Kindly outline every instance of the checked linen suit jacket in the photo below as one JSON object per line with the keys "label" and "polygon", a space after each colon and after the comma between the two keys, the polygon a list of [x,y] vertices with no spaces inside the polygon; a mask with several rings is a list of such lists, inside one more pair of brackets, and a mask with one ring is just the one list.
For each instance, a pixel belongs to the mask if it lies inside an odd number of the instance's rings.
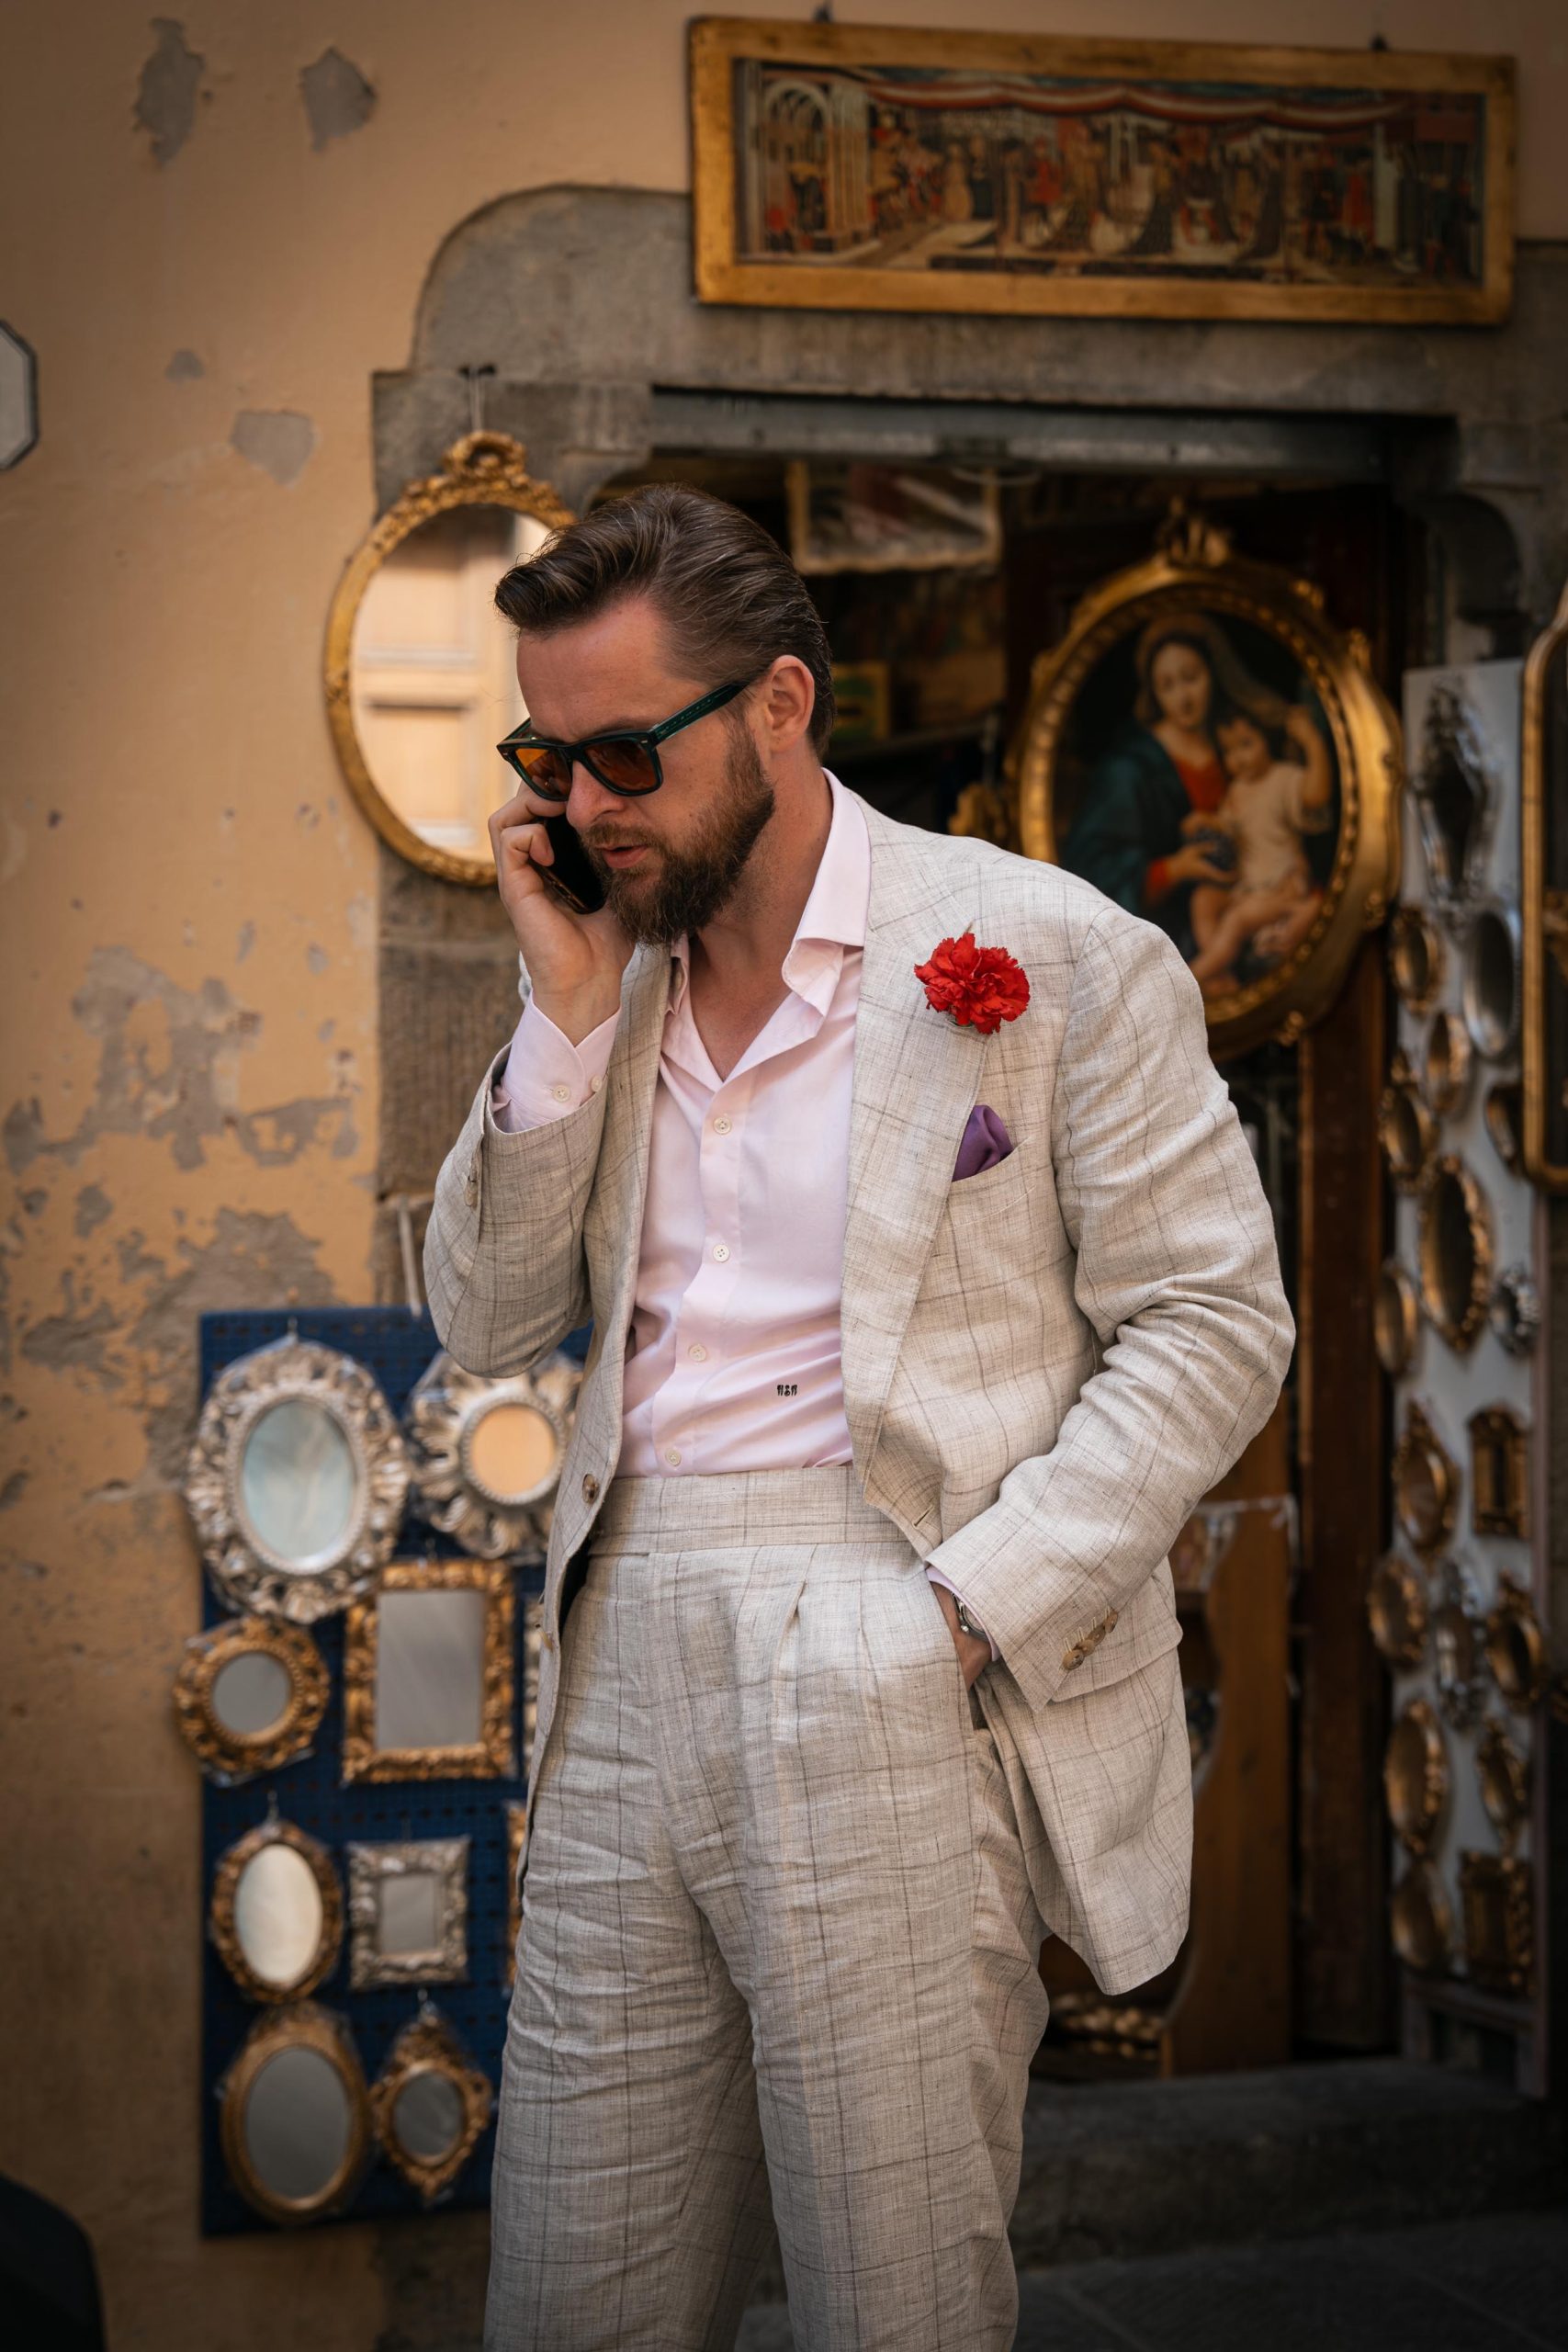
{"label": "checked linen suit jacket", "polygon": [[[1168,935],[1060,867],[895,822],[863,802],[873,864],[855,1043],[841,1311],[842,1381],[854,1463],[865,1496],[963,1594],[1002,1652],[982,1678],[1040,1911],[1110,1993],[1144,1982],[1172,1959],[1187,1928],[1191,1853],[1190,1773],[1168,1547],[1194,1507],[1236,1459],[1274,1408],[1295,1340],[1268,1203],[1227,1090],[1210,1058],[1201,991]],[[594,1329],[548,1543],[532,1786],[555,1712],[563,1583],[615,1471],[670,952],[639,945],[623,975],[623,1012],[603,1089],[568,1115],[515,1135],[497,1128],[491,1099],[506,1055],[484,1071],[464,1126],[441,1169],[424,1248],[425,1283],[437,1334],[460,1364],[479,1375],[516,1374],[592,1317]],[[964,929],[1017,957],[1031,983],[1026,1011],[987,1038],[931,1010],[912,967]],[[954,1182],[957,1147],[976,1102],[1000,1114],[1015,1147],[997,1166]]]}

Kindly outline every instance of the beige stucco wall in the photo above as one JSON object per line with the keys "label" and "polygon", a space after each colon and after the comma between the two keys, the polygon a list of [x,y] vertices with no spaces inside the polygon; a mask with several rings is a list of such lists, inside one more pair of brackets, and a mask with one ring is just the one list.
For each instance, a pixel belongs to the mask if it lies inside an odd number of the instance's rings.
{"label": "beige stucco wall", "polygon": [[[190,135],[162,163],[134,109],[153,37],[149,12],[104,0],[14,0],[0,80],[0,311],[39,355],[42,443],[1,481],[6,781],[0,846],[1,1109],[11,1193],[0,1215],[2,1731],[7,1859],[0,1978],[0,2166],[68,2204],[97,2241],[116,2352],[186,2344],[226,2352],[301,2337],[321,2352],[418,2340],[407,2273],[366,2228],[204,2245],[197,2235],[197,1779],[168,1723],[168,1681],[198,1611],[198,1566],[174,1487],[195,1403],[194,1319],[203,1306],[366,1296],[375,1176],[374,842],[336,775],[318,685],[321,623],[341,564],[370,518],[369,375],[403,363],[420,282],[442,238],[466,215],[511,189],[563,181],[680,188],[687,176],[682,8],[672,0],[457,0],[438,10],[419,0],[209,0],[181,20],[202,71]],[[1531,238],[1568,236],[1568,22],[1552,0],[1318,0],[1310,30],[1320,40],[1511,50],[1523,60],[1520,227]],[[1155,0],[987,0],[996,29],[1178,30]],[[299,77],[333,45],[377,92],[368,121],[314,148]],[[1179,29],[1197,39],[1289,39],[1304,18],[1250,0],[1190,0]],[[859,20],[938,24],[963,13],[929,0],[863,1]],[[470,2272],[482,2265],[482,2233],[434,2222]],[[429,2296],[431,2331],[465,2299]]]}

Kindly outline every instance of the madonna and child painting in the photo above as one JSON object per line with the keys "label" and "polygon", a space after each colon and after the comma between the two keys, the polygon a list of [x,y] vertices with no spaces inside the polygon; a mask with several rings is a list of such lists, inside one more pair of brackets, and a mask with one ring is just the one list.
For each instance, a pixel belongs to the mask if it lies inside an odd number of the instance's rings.
{"label": "madonna and child painting", "polygon": [[1167,610],[1115,641],[1084,678],[1063,733],[1054,798],[1059,861],[1170,934],[1208,997],[1224,997],[1263,978],[1291,957],[1316,923],[1334,861],[1341,802],[1335,752],[1322,707],[1291,650],[1258,626],[1192,606]]}

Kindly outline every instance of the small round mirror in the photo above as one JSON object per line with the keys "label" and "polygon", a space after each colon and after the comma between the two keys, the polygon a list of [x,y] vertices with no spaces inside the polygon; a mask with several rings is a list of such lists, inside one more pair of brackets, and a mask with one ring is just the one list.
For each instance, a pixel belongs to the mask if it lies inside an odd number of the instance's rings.
{"label": "small round mirror", "polygon": [[274,1731],[288,1713],[293,1689],[288,1671],[277,1657],[256,1651],[235,1656],[220,1668],[212,1683],[209,1702],[213,1715],[222,1731],[236,1738],[257,1738]]}
{"label": "small round mirror", "polygon": [[1520,1009],[1520,938],[1517,913],[1498,901],[1478,910],[1466,942],[1462,993],[1466,1027],[1477,1051],[1490,1058],[1500,1057],[1511,1049],[1517,1033]]}
{"label": "small round mirror", "polygon": [[399,2090],[392,2108],[392,2129],[405,2154],[421,2163],[437,2163],[448,2154],[462,2134],[467,2120],[465,2104],[458,2086],[447,2073],[427,2065],[411,2073]]}
{"label": "small round mirror", "polygon": [[260,1412],[244,1440],[240,1476],[243,1509],[259,1546],[284,1566],[307,1573],[339,1555],[353,1530],[358,1485],[353,1451],[344,1429],[330,1410],[317,1400],[304,1396],[284,1398]]}
{"label": "small round mirror", "polygon": [[504,1400],[480,1411],[471,1421],[466,1439],[466,1464],[470,1480],[486,1498],[501,1506],[517,1507],[549,1487],[558,1466],[559,1443],[554,1428],[543,1413],[525,1404]]}
{"label": "small round mirror", "polygon": [[261,1847],[242,1868],[234,1895],[234,1931],[248,1967],[263,1984],[282,1993],[300,1984],[310,1973],[321,1949],[324,1922],[322,1897],[315,1875],[302,1854],[285,1843],[268,1843]]}
{"label": "small round mirror", "polygon": [[322,2051],[309,2047],[282,2048],[264,2063],[251,2086],[243,2111],[244,2151],[258,2184],[278,2204],[310,2207],[323,2199],[344,2170],[353,2137],[353,2110],[348,2088],[339,2069]]}

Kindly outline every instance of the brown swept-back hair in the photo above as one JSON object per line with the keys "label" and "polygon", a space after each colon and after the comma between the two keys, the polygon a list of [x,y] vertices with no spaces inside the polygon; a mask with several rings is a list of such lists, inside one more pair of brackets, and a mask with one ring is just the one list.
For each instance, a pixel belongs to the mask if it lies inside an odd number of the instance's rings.
{"label": "brown swept-back hair", "polygon": [[803,580],[778,542],[760,525],[728,502],[685,484],[665,482],[616,493],[552,537],[536,554],[505,572],[494,592],[497,608],[522,632],[547,632],[598,615],[624,597],[646,594],[665,623],[672,658],[694,678],[716,686],[737,677],[753,678],[781,655],[794,655],[810,670],[817,689],[809,735],[818,758],[826,753],[836,715],[830,657],[825,630]]}

